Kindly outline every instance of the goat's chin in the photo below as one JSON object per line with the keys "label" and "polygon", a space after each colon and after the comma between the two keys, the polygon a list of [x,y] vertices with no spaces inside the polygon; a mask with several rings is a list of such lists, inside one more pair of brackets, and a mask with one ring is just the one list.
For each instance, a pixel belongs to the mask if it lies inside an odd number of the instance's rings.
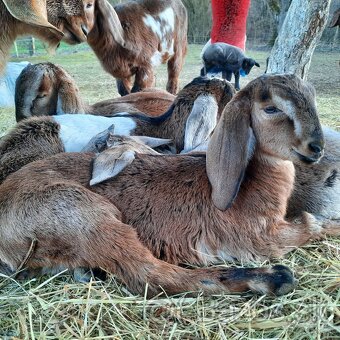
{"label": "goat's chin", "polygon": [[305,155],[295,150],[293,150],[294,158],[293,162],[296,163],[301,163],[306,165],[307,164],[314,164],[319,162],[322,157],[321,155],[321,157]]}
{"label": "goat's chin", "polygon": [[72,33],[69,32],[65,33],[65,34],[62,40],[62,41],[68,44],[73,45],[80,44],[82,41],[76,36]]}
{"label": "goat's chin", "polygon": [[72,30],[65,26],[64,27],[63,31],[64,35],[64,36],[62,40],[63,41],[71,45],[74,45],[82,43],[87,41],[87,37],[79,30],[77,29],[76,31]]}

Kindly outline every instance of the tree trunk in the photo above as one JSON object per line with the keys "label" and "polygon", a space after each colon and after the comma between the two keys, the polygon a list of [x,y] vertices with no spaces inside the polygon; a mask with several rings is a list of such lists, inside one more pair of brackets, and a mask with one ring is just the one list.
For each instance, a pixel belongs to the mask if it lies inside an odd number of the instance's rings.
{"label": "tree trunk", "polygon": [[331,0],[292,0],[292,1],[281,29],[273,47],[269,58],[267,72],[270,73],[293,73],[299,75],[301,78],[306,79],[314,49],[321,36],[323,31],[326,26]]}
{"label": "tree trunk", "polygon": [[291,0],[280,0],[280,12],[278,18],[278,28],[277,32],[280,32],[281,29],[288,11],[291,3]]}

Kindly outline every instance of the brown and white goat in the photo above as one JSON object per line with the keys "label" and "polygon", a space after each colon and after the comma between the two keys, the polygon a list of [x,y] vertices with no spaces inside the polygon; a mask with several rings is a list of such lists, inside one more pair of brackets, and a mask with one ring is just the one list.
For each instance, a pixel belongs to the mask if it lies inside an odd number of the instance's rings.
{"label": "brown and white goat", "polygon": [[86,41],[88,32],[92,29],[94,17],[94,1],[107,1],[105,0],[65,0],[61,1],[51,0],[29,0],[25,1],[7,0],[0,0],[0,20],[1,24],[0,37],[0,74],[4,71],[10,48],[13,44],[16,38],[21,35],[33,35],[47,42],[51,48],[55,48],[59,43],[62,40],[70,44],[74,44]]}
{"label": "brown and white goat", "polygon": [[82,99],[75,81],[61,66],[47,62],[36,64],[30,64],[22,71],[16,82],[15,96],[16,118],[17,122],[32,116],[57,115],[66,113],[71,114],[82,113],[106,116],[122,112],[146,112],[150,115],[159,115],[167,110],[174,100],[175,96],[163,90],[153,89],[147,89],[141,92],[130,94],[126,96],[102,101],[88,106]]}
{"label": "brown and white goat", "polygon": [[[100,61],[104,69],[117,79],[118,92],[122,95],[139,91],[145,88],[154,86],[154,75],[153,68],[159,64],[167,62],[168,70],[168,80],[166,90],[174,95],[178,89],[178,78],[182,68],[187,48],[187,13],[186,9],[180,0],[170,0],[166,1],[154,0],[138,0],[116,5],[114,8],[106,2],[95,2],[95,20],[94,27],[88,35],[88,42]],[[117,34],[111,34],[112,30]],[[134,83],[131,82],[134,75]]]}
{"label": "brown and white goat", "polygon": [[[36,240],[36,246],[27,262],[29,268],[63,265],[73,268],[77,266],[101,267],[115,273],[132,289],[140,292],[147,281],[152,293],[159,291],[159,285],[169,292],[203,289],[208,292],[253,290],[258,292],[279,294],[289,292],[295,284],[288,270],[281,266],[270,269],[224,269],[223,276],[219,269],[201,269],[193,271],[174,266],[180,263],[203,264],[224,260],[250,261],[280,256],[316,237],[320,237],[327,233],[340,234],[340,225],[325,222],[320,218],[304,212],[293,221],[285,220],[287,202],[294,184],[294,167],[291,160],[317,161],[322,157],[324,140],[316,111],[314,94],[309,85],[292,75],[275,75],[258,78],[241,90],[226,107],[209,143],[207,155],[165,156],[133,153],[134,161],[115,177],[117,154],[113,157],[111,168],[100,161],[106,154],[109,158],[111,150],[105,151],[96,158],[93,154],[65,153],[31,163],[7,177],[0,187],[0,259],[15,270],[27,255],[32,240]],[[90,178],[92,165],[94,177]],[[90,188],[90,183],[98,183]],[[126,162],[123,156],[119,161]]]}

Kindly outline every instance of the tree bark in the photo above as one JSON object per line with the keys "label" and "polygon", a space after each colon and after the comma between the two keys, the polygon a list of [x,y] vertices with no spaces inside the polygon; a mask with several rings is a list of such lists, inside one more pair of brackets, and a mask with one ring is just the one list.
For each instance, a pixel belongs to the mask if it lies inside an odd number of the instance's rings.
{"label": "tree bark", "polygon": [[280,32],[281,29],[288,11],[291,3],[291,0],[280,0],[280,12],[278,18],[278,28],[277,32]]}
{"label": "tree bark", "polygon": [[326,26],[331,0],[292,0],[292,1],[281,29],[272,49],[268,62],[267,73],[293,73],[298,75],[302,78],[306,80],[312,56],[317,43],[321,36],[323,31]]}

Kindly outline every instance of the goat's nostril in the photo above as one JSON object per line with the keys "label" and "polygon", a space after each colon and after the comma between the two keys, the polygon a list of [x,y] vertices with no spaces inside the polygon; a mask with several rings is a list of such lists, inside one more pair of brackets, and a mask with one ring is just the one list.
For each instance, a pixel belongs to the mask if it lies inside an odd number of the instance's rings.
{"label": "goat's nostril", "polygon": [[321,153],[323,149],[323,146],[318,142],[312,142],[308,144],[308,146],[310,150],[311,151],[315,153]]}
{"label": "goat's nostril", "polygon": [[89,31],[87,27],[85,25],[81,25],[82,32],[83,32],[85,36],[88,36]]}

